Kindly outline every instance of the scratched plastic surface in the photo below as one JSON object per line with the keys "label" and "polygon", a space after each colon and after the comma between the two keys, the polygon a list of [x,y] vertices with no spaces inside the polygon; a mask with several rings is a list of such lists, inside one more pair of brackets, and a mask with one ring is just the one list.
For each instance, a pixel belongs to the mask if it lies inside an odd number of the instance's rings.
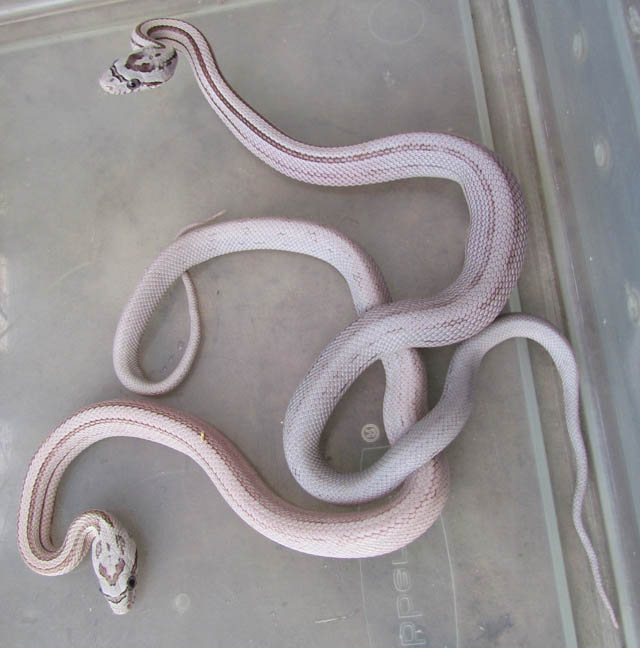
{"label": "scratched plastic surface", "polygon": [[[0,485],[1,644],[9,646],[348,646],[361,647],[416,646],[563,645],[561,620],[529,433],[516,347],[507,343],[486,358],[473,419],[447,452],[452,470],[452,494],[441,520],[422,538],[396,554],[359,561],[332,560],[291,552],[261,537],[233,514],[197,467],[180,454],[143,442],[115,439],[92,446],[67,471],[58,497],[55,529],[58,540],[75,514],[92,507],[115,512],[137,538],[141,558],[137,602],[128,617],[113,617],[100,595],[88,560],[70,575],[49,579],[27,571],[15,545],[15,518],[23,475],[34,450],[55,424],[79,408],[103,399],[131,397],[117,382],[111,364],[111,343],[120,311],[144,269],[183,226],[226,208],[225,218],[287,216],[333,225],[360,243],[376,258],[396,298],[431,294],[451,283],[461,268],[467,224],[465,204],[459,188],[445,181],[417,180],[348,190],[308,186],[282,177],[253,157],[235,140],[205,102],[185,60],[170,84],[160,90],[128,97],[107,97],[96,84],[103,67],[127,52],[131,23],[5,48],[1,66],[0,287],[2,291]],[[481,140],[465,7],[448,1],[305,2],[230,3],[188,16],[212,41],[222,70],[239,94],[290,135],[316,144],[341,145],[403,131],[438,129]],[[180,388],[158,401],[195,413],[220,428],[239,445],[274,489],[295,503],[322,508],[300,490],[287,471],[281,441],[281,422],[290,396],[318,353],[355,315],[341,277],[318,261],[287,254],[262,252],[235,255],[202,265],[193,272],[202,305],[204,340],[194,370]],[[380,453],[385,441],[371,424],[381,427],[382,371],[374,365],[344,397],[327,431],[326,453],[338,468],[354,471]],[[152,377],[164,376],[178,360],[187,332],[185,297],[178,285],[160,309],[145,344],[143,365]],[[431,403],[437,400],[451,349],[424,353],[432,378]]]}

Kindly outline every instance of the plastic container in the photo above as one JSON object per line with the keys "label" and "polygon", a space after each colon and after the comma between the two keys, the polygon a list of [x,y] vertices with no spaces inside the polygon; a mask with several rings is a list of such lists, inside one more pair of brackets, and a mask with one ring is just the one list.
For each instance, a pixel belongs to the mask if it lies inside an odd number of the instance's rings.
{"label": "plastic container", "polygon": [[[640,272],[638,262],[638,7],[616,0],[598,5],[431,0],[163,3],[143,2],[34,2],[0,8],[1,175],[0,182],[0,394],[0,570],[3,586],[1,645],[276,646],[599,646],[638,645],[638,458],[638,343]],[[625,627],[615,633],[596,596],[584,555],[569,518],[573,473],[555,372],[544,352],[511,341],[491,353],[484,364],[473,419],[448,450],[453,491],[440,521],[422,538],[396,554],[356,562],[315,558],[284,549],[259,536],[231,512],[205,477],[183,456],[141,441],[112,440],[94,445],[69,467],[58,496],[55,528],[60,538],[72,517],[90,507],[115,512],[136,536],[141,556],[137,603],[127,617],[112,616],[97,590],[89,560],[68,576],[48,579],[29,572],[16,552],[15,519],[23,475],[37,445],[60,420],[93,401],[130,396],[118,383],[111,365],[111,343],[120,311],[142,272],[182,226],[226,209],[225,218],[285,215],[330,224],[361,243],[379,263],[395,298],[433,294],[453,280],[461,268],[467,221],[464,199],[454,183],[427,179],[348,189],[307,186],[278,175],[241,147],[207,105],[185,60],[172,81],[160,90],[128,97],[106,97],[97,85],[98,76],[113,59],[128,52],[128,33],[141,19],[181,15],[208,35],[226,78],[243,98],[289,135],[314,144],[341,145],[414,129],[454,132],[496,148],[521,181],[529,207],[531,233],[526,267],[511,306],[566,325],[581,363],[586,434],[596,475],[584,513],[605,569],[605,580]],[[238,254],[202,265],[193,273],[201,300],[205,339],[193,371],[180,389],[158,400],[209,420],[234,440],[278,493],[294,502],[321,509],[289,476],[281,446],[281,421],[290,396],[318,353],[355,315],[340,276],[319,261],[278,253]],[[326,450],[336,467],[355,471],[384,450],[381,415],[383,372],[375,365],[345,395],[327,431]],[[176,364],[188,333],[186,300],[179,285],[157,314],[145,344],[143,363],[150,376],[161,377]],[[436,403],[452,348],[424,352],[430,375],[430,403]]]}

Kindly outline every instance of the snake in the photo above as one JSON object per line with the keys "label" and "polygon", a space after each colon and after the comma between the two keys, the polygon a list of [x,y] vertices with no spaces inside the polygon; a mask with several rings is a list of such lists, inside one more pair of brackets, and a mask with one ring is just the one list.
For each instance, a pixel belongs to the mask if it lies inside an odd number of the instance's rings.
{"label": "snake", "polygon": [[55,576],[72,571],[91,548],[92,563],[102,592],[114,614],[126,614],[134,604],[138,561],[135,541],[113,514],[97,510],[88,511],[74,518],[61,544],[55,544],[51,536],[56,491],[66,468],[77,455],[96,442],[115,436],[136,438],[158,443],[178,451],[194,460],[203,470],[232,509],[255,530],[277,543],[302,552],[336,558],[361,558],[391,552],[419,537],[437,518],[446,500],[448,489],[446,464],[439,458],[419,470],[392,496],[365,510],[320,512],[300,508],[288,503],[271,490],[237,448],[227,437],[206,422],[176,410],[134,401],[96,403],[78,412],[62,423],[47,437],[33,457],[25,478],[18,514],[18,547],[27,566],[39,574]]}
{"label": "snake", "polygon": [[[525,204],[515,177],[492,151],[457,135],[435,132],[403,133],[353,145],[337,147],[321,147],[297,141],[276,128],[240,98],[223,77],[207,38],[195,27],[185,21],[161,18],[142,22],[131,33],[132,54],[115,61],[100,77],[101,88],[112,95],[130,94],[159,87],[175,74],[179,52],[188,59],[202,93],[223,122],[248,150],[283,175],[308,183],[332,186],[358,186],[416,177],[443,178],[458,182],[468,206],[469,224],[462,270],[453,283],[434,296],[384,302],[365,310],[328,346],[298,388],[285,415],[284,440],[286,461],[299,484],[314,496],[337,504],[371,501],[397,487],[397,479],[390,481],[376,465],[360,477],[339,477],[318,455],[318,442],[325,422],[345,389],[374,361],[401,349],[451,345],[473,336],[491,323],[502,310],[517,281],[524,260],[527,227]],[[125,309],[114,342],[114,367],[124,386],[147,395],[175,384],[174,377],[183,376],[194,356],[195,334],[175,374],[155,387],[145,381],[136,365],[135,350],[152,303]],[[180,258],[180,249],[188,244],[186,237],[153,266],[155,275],[167,274],[157,286],[146,284],[148,290],[161,290],[177,278],[177,268],[188,269],[188,258]],[[416,421],[406,417],[404,400],[389,399],[388,418],[404,419],[404,431]],[[276,222],[266,221],[263,239],[274,244],[279,235]],[[205,230],[192,232],[189,241],[207,236]],[[415,388],[404,396],[405,401],[414,398]],[[392,417],[391,411],[397,401],[398,413]],[[392,430],[390,441],[397,439],[396,430]],[[237,224],[239,238],[244,225]],[[406,409],[418,411],[418,404]]]}
{"label": "snake", "polygon": [[[361,498],[361,503],[380,498],[397,488],[418,498],[425,484],[416,478],[427,469],[431,486],[439,491],[429,502],[434,516],[421,510],[411,522],[400,515],[393,523],[400,533],[403,524],[416,524],[415,537],[425,532],[441,512],[449,490],[449,473],[442,451],[458,436],[472,413],[473,399],[482,359],[494,347],[512,338],[527,338],[541,345],[552,358],[561,379],[566,427],[575,456],[576,478],[572,509],[573,523],[588,559],[596,588],[616,628],[617,618],[604,588],[597,557],[581,518],[588,477],[588,465],[579,418],[579,371],[570,343],[552,324],[529,314],[502,315],[458,347],[452,357],[440,399],[430,411],[426,412],[427,377],[415,348],[396,347],[380,356],[386,381],[383,403],[383,420],[390,447],[372,466],[356,473],[339,473],[328,465],[315,445],[320,498],[342,504],[354,503],[343,498],[327,498],[322,481],[329,482],[336,493],[345,481],[374,490],[376,497]],[[197,295],[188,270],[194,266],[226,254],[259,250],[275,250],[307,255],[325,261],[341,274],[350,290],[358,321],[371,309],[393,304],[381,271],[365,250],[336,230],[310,222],[281,218],[242,219],[215,223],[216,217],[184,227],[173,242],[156,257],[137,284],[122,313],[114,336],[113,357],[116,374],[125,387],[140,394],[155,395],[169,392],[183,381],[194,362],[201,334]],[[190,322],[190,335],[183,356],[167,377],[155,382],[146,377],[140,363],[140,351],[146,328],[161,301],[179,277],[185,284]],[[297,418],[302,430],[323,429],[332,411],[323,407],[332,387],[336,389],[336,403],[352,382],[323,382],[322,372],[344,332],[326,347],[301,383],[288,406],[283,424],[285,437]],[[335,557],[336,553],[290,545],[279,540],[282,544],[306,552]],[[346,534],[341,537],[351,547],[339,557],[357,557],[349,552],[358,546],[356,533],[352,547]],[[306,411],[298,394],[311,394]],[[385,538],[385,546],[376,548],[372,556],[390,551]],[[294,476],[297,465],[288,461]],[[289,519],[290,529],[298,524]]]}
{"label": "snake", "polygon": [[[304,489],[324,500],[345,503],[376,501],[359,512],[317,513],[293,507],[272,492],[228,439],[206,423],[174,411],[136,403],[101,403],[70,418],[48,437],[34,457],[27,472],[19,509],[18,542],[25,563],[37,572],[53,575],[73,569],[91,547],[92,559],[101,589],[115,613],[127,612],[134,598],[138,554],[131,537],[110,513],[88,511],[72,523],[61,546],[55,547],[50,537],[53,502],[60,477],[74,456],[94,442],[108,436],[134,436],[169,445],[195,459],[235,511],[261,534],[298,551],[332,557],[364,557],[387,553],[420,536],[439,516],[448,493],[448,473],[440,452],[458,433],[470,415],[474,383],[482,357],[490,348],[511,337],[528,337],[542,344],[550,353],[563,381],[566,421],[576,457],[576,483],[573,506],[574,525],[587,554],[596,587],[615,624],[615,616],[603,587],[596,555],[580,518],[587,477],[586,455],[577,417],[577,370],[570,346],[550,324],[527,315],[498,316],[519,277],[526,245],[526,212],[517,181],[494,153],[464,138],[444,133],[406,133],[341,147],[320,147],[293,140],[258,114],[235,93],[221,74],[208,41],[195,27],[181,20],[157,19],[143,22],[134,29],[131,39],[133,54],[114,62],[99,80],[103,89],[110,94],[126,94],[157,87],[173,76],[179,51],[189,60],[202,93],[226,126],[253,154],[284,175],[305,182],[330,186],[356,186],[415,177],[439,177],[459,183],[469,209],[469,227],[463,267],[458,279],[434,297],[409,299],[372,305],[328,345],[296,391],[285,416],[285,454],[293,475]],[[433,411],[419,419],[419,400],[413,397],[398,399],[409,415],[397,414],[391,401],[385,417],[402,423],[390,437],[391,449],[363,480],[343,480],[320,460],[316,445],[326,420],[348,386],[375,360],[392,358],[418,347],[442,346],[462,342],[453,357],[442,398]],[[153,279],[170,286],[179,276],[185,281],[194,335],[173,379],[181,380],[193,360],[199,337],[194,321],[198,303],[187,270],[210,256],[208,228],[197,227],[178,237],[176,249],[190,254],[174,256]],[[134,387],[148,383],[136,362],[136,349],[149,316],[163,295],[156,282],[131,311],[132,319],[121,318],[116,339],[132,339],[121,363],[114,343],[115,370],[132,374]],[[407,469],[399,466],[414,445],[417,458]],[[273,230],[259,249],[272,249]],[[310,429],[298,426],[300,419],[313,422]]]}
{"label": "snake", "polygon": [[[449,492],[449,476],[446,462],[440,453],[412,473],[392,495],[358,511],[346,510],[318,512],[294,506],[272,491],[233,443],[213,426],[191,415],[169,408],[136,401],[113,401],[94,404],[76,413],[51,432],[32,458],[23,485],[18,514],[18,548],[27,566],[37,573],[54,576],[73,571],[89,550],[101,591],[115,615],[128,613],[135,600],[138,554],[134,539],[112,513],[90,509],[73,520],[59,546],[51,538],[56,492],[62,476],[74,458],[97,441],[113,437],[131,437],[161,444],[187,455],[200,466],[232,509],[253,529],[281,545],[304,553],[335,558],[365,558],[392,552],[421,536],[441,514]],[[576,478],[572,510],[574,525],[585,550],[598,592],[616,628],[616,617],[603,585],[597,556],[582,521],[582,509],[587,483],[587,460],[579,422],[577,368],[570,344],[551,324],[533,316],[514,314],[500,316],[480,333],[459,345],[452,358],[440,401],[427,417],[437,412],[434,432],[440,438],[435,445],[445,446],[462,429],[471,411],[472,398],[482,359],[490,349],[515,336],[527,337],[541,344],[551,355],[561,378],[565,410],[565,421],[575,456]]]}

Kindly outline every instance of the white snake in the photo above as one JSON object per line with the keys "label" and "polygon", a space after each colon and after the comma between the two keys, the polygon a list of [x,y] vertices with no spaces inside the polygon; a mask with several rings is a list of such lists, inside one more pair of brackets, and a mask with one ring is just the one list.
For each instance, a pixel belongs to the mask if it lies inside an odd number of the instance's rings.
{"label": "white snake", "polygon": [[[468,204],[470,219],[463,269],[454,283],[434,297],[409,299],[381,305],[372,304],[327,348],[295,394],[285,418],[285,450],[290,468],[302,487],[322,499],[339,503],[369,501],[395,488],[385,477],[362,478],[356,483],[331,474],[316,454],[317,442],[325,422],[344,389],[373,361],[405,348],[448,345],[469,338],[490,324],[503,308],[519,276],[526,248],[526,214],[518,184],[493,153],[460,137],[439,133],[406,133],[351,146],[324,148],[295,141],[270,124],[239,98],[223,78],[206,38],[193,26],[180,20],[159,19],[145,21],[134,30],[130,41],[137,50],[126,59],[115,61],[99,80],[107,93],[122,94],[155,87],[172,77],[177,63],[176,49],[186,54],[206,99],[235,136],[254,154],[288,177],[323,185],[352,186],[415,177],[444,177],[459,183]],[[264,221],[258,234],[243,237],[243,225],[226,225],[222,248],[214,248],[207,240],[208,233],[195,229],[166,251],[149,272],[156,278],[140,287],[122,317],[114,345],[114,366],[126,387],[144,394],[163,393],[176,385],[189,368],[197,344],[196,331],[176,373],[156,385],[144,379],[137,365],[137,347],[145,325],[162,293],[189,266],[217,254],[244,249],[281,249],[277,221]],[[401,421],[400,429],[391,424],[391,442],[415,422],[424,402],[422,387],[397,391],[385,406],[386,418]],[[303,252],[315,254],[313,245],[307,244]],[[318,248],[323,235],[316,235]]]}
{"label": "white snake", "polygon": [[[419,176],[449,178],[459,183],[469,206],[470,224],[463,269],[455,283],[435,297],[377,304],[359,300],[354,292],[361,275],[349,282],[360,317],[325,349],[295,393],[285,417],[285,452],[293,474],[305,489],[329,501],[353,503],[377,498],[404,482],[391,497],[362,512],[315,513],[294,508],[272,493],[233,445],[218,431],[185,415],[137,403],[102,403],[77,414],[52,432],[31,462],[21,499],[18,534],[20,550],[29,567],[44,574],[69,572],[81,559],[92,540],[94,568],[114,612],[125,612],[132,604],[137,554],[130,536],[108,513],[90,512],[76,519],[58,550],[49,538],[56,484],[74,456],[100,438],[117,435],[134,436],[170,445],[198,461],[232,507],[255,529],[286,546],[313,554],[340,557],[372,556],[394,550],[420,535],[439,516],[449,488],[446,466],[436,455],[455,437],[470,414],[474,379],[483,354],[504,339],[522,335],[538,341],[551,353],[563,383],[568,428],[576,455],[577,478],[573,512],[575,526],[588,555],[596,586],[615,623],[614,614],[602,586],[596,557],[580,518],[588,468],[578,420],[577,371],[570,346],[549,324],[527,316],[504,316],[492,324],[516,283],[525,253],[526,220],[518,184],[491,152],[458,137],[436,133],[403,134],[352,146],[323,148],[296,142],[269,124],[235,94],[220,74],[207,41],[197,29],[182,21],[163,19],[144,22],[133,31],[132,45],[139,50],[122,62],[116,61],[100,80],[103,88],[114,95],[154,87],[171,77],[178,59],[174,47],[188,56],[205,97],[237,138],[261,159],[289,177],[324,185],[349,186]],[[292,249],[323,258],[341,270],[342,254],[327,258],[315,250],[277,245],[277,239],[288,226],[314,226],[276,219],[253,222],[263,234],[252,238],[254,227],[246,221],[196,228],[183,234],[148,272],[122,315],[114,345],[115,370],[128,387],[144,393],[163,393],[181,380],[192,363],[199,338],[195,292],[185,272],[190,266],[225,252],[253,249]],[[385,400],[384,413],[392,448],[380,462],[360,476],[344,476],[329,470],[316,447],[324,424],[344,390],[376,359],[383,358],[388,377],[395,372],[404,380],[403,357],[422,381],[410,348],[450,344],[469,338],[454,355],[441,401],[435,409],[416,424],[424,400],[415,384]],[[187,289],[193,330],[187,350],[175,373],[157,386],[147,381],[137,365],[137,348],[147,322],[166,288],[182,274]],[[381,277],[374,272],[372,285],[380,294]]]}

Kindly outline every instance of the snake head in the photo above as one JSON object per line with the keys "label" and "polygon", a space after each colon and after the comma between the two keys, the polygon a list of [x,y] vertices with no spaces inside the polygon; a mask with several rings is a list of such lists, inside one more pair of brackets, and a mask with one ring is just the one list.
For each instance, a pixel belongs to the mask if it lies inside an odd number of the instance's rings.
{"label": "snake head", "polygon": [[92,544],[91,554],[93,566],[100,584],[100,590],[115,614],[126,614],[134,603],[135,595],[137,564],[137,551],[135,543],[127,531],[111,516],[104,515],[104,522],[99,525],[98,532]]}
{"label": "snake head", "polygon": [[175,71],[178,59],[177,52],[172,48],[164,46],[157,47],[147,47],[132,53],[125,59],[117,59],[101,76],[99,82],[103,90],[109,94],[128,94],[157,87],[171,78]]}

